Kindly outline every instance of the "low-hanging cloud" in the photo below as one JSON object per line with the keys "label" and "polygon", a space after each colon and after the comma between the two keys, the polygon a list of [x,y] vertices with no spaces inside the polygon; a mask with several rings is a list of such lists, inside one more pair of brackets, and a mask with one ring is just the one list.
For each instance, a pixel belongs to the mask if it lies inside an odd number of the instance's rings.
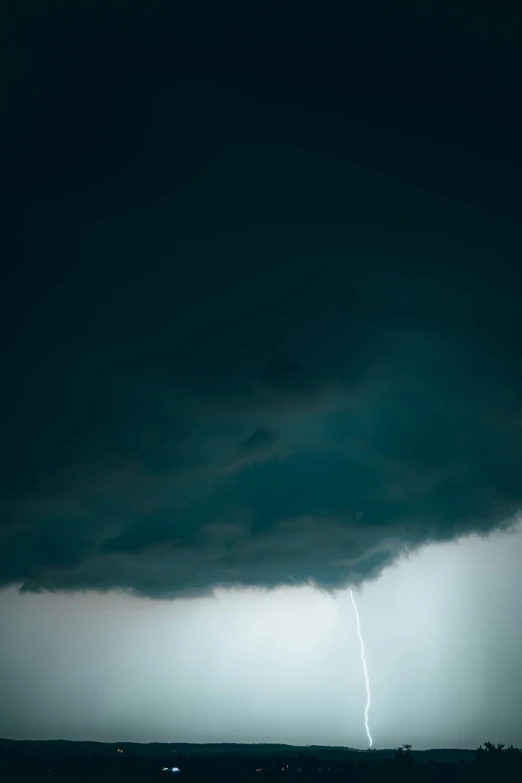
{"label": "low-hanging cloud", "polygon": [[[309,373],[311,382],[303,385],[304,365],[287,362],[277,395],[274,369],[238,373],[235,396],[230,378],[192,388],[188,379],[173,372],[174,380],[133,364],[133,372],[118,366],[116,347],[112,372],[105,369],[86,395],[81,373],[71,393],[77,407],[71,414],[51,405],[53,418],[24,439],[25,448],[35,450],[36,469],[17,493],[5,489],[0,576],[3,584],[20,584],[23,590],[129,589],[140,594],[165,597],[205,593],[220,585],[263,585],[314,583],[328,590],[374,577],[406,549],[476,531],[486,532],[505,523],[519,507],[521,496],[518,468],[521,456],[522,424],[518,386],[497,354],[483,355],[465,334],[394,330],[388,325],[381,344],[369,351],[367,362],[357,378],[345,379],[341,335],[331,335],[339,344],[338,363]],[[288,379],[295,366],[298,383]],[[270,378],[269,394],[262,393]]]}

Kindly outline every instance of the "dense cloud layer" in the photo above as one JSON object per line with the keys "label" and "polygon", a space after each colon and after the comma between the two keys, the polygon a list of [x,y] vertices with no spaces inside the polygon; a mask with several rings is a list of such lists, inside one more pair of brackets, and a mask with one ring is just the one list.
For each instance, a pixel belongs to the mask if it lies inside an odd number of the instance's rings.
{"label": "dense cloud layer", "polygon": [[188,71],[165,61],[147,67],[132,60],[127,71],[79,72],[78,95],[72,82],[40,112],[29,145],[14,147],[7,241],[13,256],[2,307],[8,344],[2,390],[3,441],[0,584],[21,584],[24,590],[128,588],[147,595],[169,596],[206,591],[219,584],[271,585],[312,581],[329,588],[374,576],[405,548],[499,526],[521,507],[522,495],[522,374],[517,261],[521,245],[511,200],[519,183],[520,161],[516,128],[501,119],[451,107],[459,102],[448,78],[446,105],[396,94],[378,97],[372,81],[348,91],[321,74],[308,86],[266,71],[263,82],[238,70]]}

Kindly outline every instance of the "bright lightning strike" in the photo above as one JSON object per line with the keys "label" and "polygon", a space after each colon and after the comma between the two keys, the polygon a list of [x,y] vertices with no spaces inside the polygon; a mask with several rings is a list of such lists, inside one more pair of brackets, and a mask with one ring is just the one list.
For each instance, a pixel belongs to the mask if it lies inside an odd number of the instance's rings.
{"label": "bright lightning strike", "polygon": [[366,693],[365,720],[365,726],[366,732],[369,742],[369,746],[371,749],[373,742],[369,727],[369,711],[371,703],[370,683],[369,678],[365,654],[365,647],[363,638],[361,632],[359,613],[357,607],[351,587],[349,591],[356,619],[358,636],[360,645],[360,654],[364,675],[366,689]]}

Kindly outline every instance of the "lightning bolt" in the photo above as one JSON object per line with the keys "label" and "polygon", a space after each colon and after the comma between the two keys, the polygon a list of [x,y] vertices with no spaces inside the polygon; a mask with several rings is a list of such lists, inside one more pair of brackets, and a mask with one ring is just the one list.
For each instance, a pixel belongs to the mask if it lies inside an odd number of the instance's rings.
{"label": "lightning bolt", "polygon": [[360,645],[360,655],[363,669],[366,691],[366,704],[364,713],[366,733],[369,741],[369,746],[371,749],[373,742],[369,727],[369,711],[371,703],[370,683],[369,678],[365,654],[365,646],[361,631],[359,614],[352,590],[350,587],[349,591],[356,619],[358,636]]}

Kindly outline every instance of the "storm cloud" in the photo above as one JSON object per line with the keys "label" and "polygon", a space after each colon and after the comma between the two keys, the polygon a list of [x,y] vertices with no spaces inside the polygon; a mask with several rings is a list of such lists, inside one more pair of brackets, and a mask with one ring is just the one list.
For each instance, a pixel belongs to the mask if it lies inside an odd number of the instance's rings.
{"label": "storm cloud", "polygon": [[159,598],[204,593],[219,585],[315,584],[330,589],[374,577],[406,549],[503,526],[522,505],[522,380],[519,287],[520,236],[512,201],[521,171],[515,122],[448,99],[443,111],[427,85],[422,106],[409,93],[379,98],[373,83],[349,88],[318,70],[315,82],[297,84],[293,72],[246,72],[160,59],[109,69],[102,51],[96,91],[69,50],[77,69],[41,113],[27,144],[13,142],[5,244],[11,260],[2,292],[6,346],[1,401],[2,425],[0,583],[31,591],[122,588]]}

